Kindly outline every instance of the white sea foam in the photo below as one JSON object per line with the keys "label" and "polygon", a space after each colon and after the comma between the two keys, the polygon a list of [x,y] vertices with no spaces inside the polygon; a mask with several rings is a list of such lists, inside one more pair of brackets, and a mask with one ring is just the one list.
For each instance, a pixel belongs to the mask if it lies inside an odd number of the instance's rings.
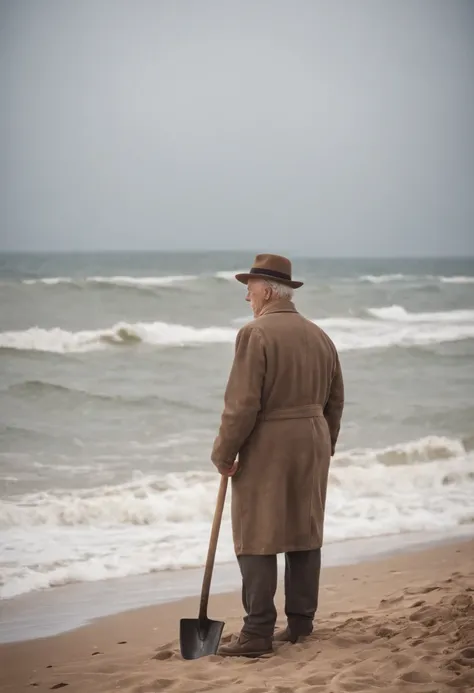
{"label": "white sea foam", "polygon": [[45,278],[33,279],[26,279],[22,280],[22,284],[29,285],[42,284],[54,286],[60,284],[72,284],[75,280],[70,277],[43,277]]}
{"label": "white sea foam", "polygon": [[394,273],[392,274],[370,275],[364,275],[359,277],[359,281],[374,284],[378,284],[400,282],[417,282],[415,283],[426,282],[430,283],[437,282],[447,284],[470,284],[474,283],[474,276],[446,276],[424,275],[410,275],[399,273]]}
{"label": "white sea foam", "polygon": [[461,284],[474,284],[474,276],[441,276],[439,278],[442,283]]}
{"label": "white sea foam", "polygon": [[[367,318],[349,317],[327,318],[316,321],[329,335],[341,351],[362,349],[385,348],[393,346],[420,346],[474,338],[474,310],[458,310],[428,313],[410,313],[401,306],[394,306],[367,309]],[[148,323],[119,323],[107,329],[72,332],[60,328],[46,329],[35,327],[22,331],[0,333],[0,348],[43,351],[57,353],[88,352],[127,344],[142,343],[162,347],[196,346],[206,344],[229,344],[234,342],[239,324],[249,319],[238,318],[233,321],[235,327],[212,326],[199,328],[190,326],[160,322]]]}
{"label": "white sea foam", "polygon": [[31,279],[25,279],[21,283],[29,285],[42,284],[49,285],[68,284],[75,284],[80,285],[84,283],[95,284],[107,284],[126,287],[143,287],[166,286],[171,284],[197,280],[197,275],[171,275],[169,276],[135,277],[129,276],[93,276],[82,278],[62,277],[58,277]]}
{"label": "white sea foam", "polygon": [[224,271],[220,271],[216,272],[214,276],[219,279],[222,279],[230,281],[235,281],[235,276],[236,274],[248,272],[248,270],[244,269],[240,270]]}
{"label": "white sea foam", "polygon": [[371,308],[366,311],[371,318],[329,318],[323,319],[317,322],[331,337],[340,351],[374,348],[421,346],[474,338],[474,310],[461,310],[427,313],[410,313],[401,306],[394,305],[389,307]]}
{"label": "white sea foam", "polygon": [[99,276],[86,278],[88,282],[92,283],[111,284],[121,286],[162,286],[196,280],[198,277],[195,275],[172,275],[170,276],[144,277],[114,276],[112,277],[103,277]]}
{"label": "white sea foam", "polygon": [[392,274],[372,275],[364,275],[359,277],[359,281],[371,283],[375,284],[395,282],[408,280],[413,278],[411,276],[399,273]]}
{"label": "white sea foam", "polygon": [[124,525],[149,525],[155,523],[191,523],[195,521],[206,521],[212,517],[212,504],[207,503],[209,496],[215,489],[216,475],[205,472],[191,472],[180,474],[169,474],[158,477],[142,477],[118,486],[109,486],[63,492],[55,491],[25,494],[22,498],[3,502],[0,506],[0,528],[17,526],[21,527],[42,525],[59,527],[88,525],[105,527]]}
{"label": "white sea foam", "polygon": [[[119,275],[111,276],[105,276],[69,277],[65,276],[53,277],[44,277],[32,279],[25,279],[21,282],[26,285],[35,285],[40,284],[52,286],[64,284],[75,284],[79,286],[86,284],[106,284],[124,287],[148,287],[165,286],[177,283],[195,281],[201,278],[206,278],[205,274],[201,275],[181,275],[159,276],[149,276],[145,277],[137,276],[123,276]],[[247,270],[238,270],[228,271],[216,271],[212,276],[216,278],[231,281],[235,281],[235,275],[240,272],[244,272]]]}
{"label": "white sea foam", "polygon": [[24,331],[8,332],[0,333],[0,347],[13,349],[42,351],[56,353],[84,352],[105,349],[111,346],[139,342],[160,346],[176,346],[224,343],[231,343],[235,338],[236,332],[233,328],[219,327],[210,327],[200,328],[160,322],[153,323],[119,323],[108,329],[100,330],[88,330],[72,332],[60,328],[46,329],[35,327]]}
{"label": "white sea foam", "polygon": [[372,308],[367,311],[370,315],[383,320],[400,322],[419,323],[439,323],[441,322],[474,324],[474,310],[457,310],[437,312],[433,312],[411,313],[401,306],[397,305],[379,308]]}
{"label": "white sea foam", "polygon": [[[70,491],[57,490],[8,498],[0,502],[0,598],[7,598],[30,591],[75,581],[88,581],[204,565],[219,476],[211,471],[141,477],[120,485]],[[473,520],[474,485],[473,452],[467,452],[460,440],[441,437],[429,437],[379,449],[357,449],[338,452],[331,465],[326,518],[326,542],[355,537],[377,536],[392,533],[453,528]],[[218,563],[233,560],[228,498],[225,509],[217,556]]]}

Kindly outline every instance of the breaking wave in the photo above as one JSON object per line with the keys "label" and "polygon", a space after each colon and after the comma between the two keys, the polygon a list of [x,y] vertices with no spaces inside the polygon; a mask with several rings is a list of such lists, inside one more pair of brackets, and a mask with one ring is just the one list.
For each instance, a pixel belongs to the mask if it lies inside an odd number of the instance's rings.
{"label": "breaking wave", "polygon": [[411,313],[401,306],[397,305],[393,305],[389,307],[371,308],[367,312],[371,315],[382,320],[411,323],[460,323],[474,324],[474,310],[457,310],[437,312]]}
{"label": "breaking wave", "polygon": [[469,284],[474,283],[474,276],[446,276],[424,275],[408,275],[400,273],[394,273],[392,274],[370,275],[363,275],[358,278],[360,282],[375,284],[391,283],[398,282],[415,282],[451,284]]}
{"label": "breaking wave", "polygon": [[[474,310],[458,310],[428,313],[410,313],[400,305],[378,308],[371,308],[366,311],[367,317],[348,317],[326,318],[316,321],[329,335],[341,351],[381,348],[421,346],[474,338]],[[51,329],[34,327],[21,331],[0,333],[0,348],[49,352],[61,354],[92,351],[141,343],[161,347],[172,347],[195,346],[210,344],[229,344],[234,342],[238,327],[213,326],[197,327],[162,322],[144,323],[127,323],[123,322],[106,329],[71,332],[58,327]],[[234,325],[242,320],[237,318]]]}
{"label": "breaking wave", "polygon": [[112,346],[129,345],[137,343],[144,343],[157,346],[178,346],[223,343],[231,343],[235,338],[235,330],[223,327],[214,327],[200,328],[160,322],[152,323],[119,323],[110,328],[102,330],[88,330],[72,332],[60,328],[46,329],[35,327],[24,331],[0,333],[0,348],[40,351],[63,354],[68,353],[94,351],[108,348]]}
{"label": "breaking wave", "polygon": [[474,283],[474,276],[450,276],[452,277],[441,276],[439,278],[442,283],[463,284],[470,284]]}
{"label": "breaking wave", "polygon": [[58,277],[31,279],[26,279],[22,280],[22,284],[31,285],[41,284],[51,286],[55,286],[63,284],[72,284],[78,286],[91,285],[110,285],[122,287],[150,287],[163,286],[195,280],[198,278],[197,275],[173,275],[169,276],[145,277],[117,276],[93,276],[82,279],[69,277]]}
{"label": "breaking wave", "polygon": [[371,275],[364,275],[359,277],[359,281],[364,282],[375,284],[394,282],[401,281],[405,281],[413,278],[411,276],[398,273],[393,274]]}
{"label": "breaking wave", "polygon": [[[218,473],[197,471],[156,476],[141,476],[122,484],[91,489],[55,490],[12,497],[0,501],[0,532],[7,562],[0,561],[0,598],[6,598],[30,591],[75,581],[88,581],[204,565],[218,482]],[[379,449],[356,449],[338,452],[331,465],[325,530],[327,542],[394,533],[452,528],[472,521],[472,500],[474,493],[473,453],[468,451],[461,440],[442,437],[427,437]],[[233,560],[229,507],[227,501],[217,556],[218,563]]]}
{"label": "breaking wave", "polygon": [[68,277],[69,276],[50,277],[30,278],[21,280],[21,284],[31,286],[40,285],[52,287],[57,287],[63,285],[74,286],[77,288],[100,287],[143,288],[150,288],[171,286],[199,280],[213,279],[231,281],[235,281],[235,274],[242,270],[237,270],[229,271],[225,270],[209,274],[204,273],[199,275],[192,274],[188,275],[148,276],[143,277],[139,276],[120,276],[122,275],[108,276]]}

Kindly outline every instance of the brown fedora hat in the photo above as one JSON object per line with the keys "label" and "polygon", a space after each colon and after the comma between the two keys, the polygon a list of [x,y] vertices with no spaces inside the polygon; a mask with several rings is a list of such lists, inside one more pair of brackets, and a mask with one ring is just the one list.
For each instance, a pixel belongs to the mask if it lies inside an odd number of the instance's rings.
{"label": "brown fedora hat", "polygon": [[280,282],[296,289],[302,286],[304,282],[298,281],[294,281],[291,276],[292,268],[290,260],[280,255],[266,254],[258,254],[255,258],[253,265],[249,273],[242,273],[235,275],[236,279],[243,284],[247,284],[249,279],[253,277],[259,277]]}

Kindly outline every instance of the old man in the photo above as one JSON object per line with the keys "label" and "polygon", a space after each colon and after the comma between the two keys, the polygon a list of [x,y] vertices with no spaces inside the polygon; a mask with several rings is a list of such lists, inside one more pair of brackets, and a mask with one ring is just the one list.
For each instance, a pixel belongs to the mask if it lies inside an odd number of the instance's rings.
{"label": "old man", "polygon": [[[293,304],[293,290],[302,286],[302,282],[293,280],[291,262],[283,256],[264,254],[257,256],[249,273],[235,275],[236,279],[248,286],[246,299],[251,305],[255,318],[242,328],[237,335],[234,359],[226,389],[220,428],[210,457],[220,473],[232,477],[232,526],[234,545],[242,576],[242,598],[245,611],[244,623],[238,639],[218,650],[220,655],[257,657],[273,651],[273,640],[293,642],[311,633],[318,601],[319,579],[326,493],[330,458],[334,454],[344,403],[344,388],[339,358],[334,344],[321,328],[301,315]],[[274,634],[277,615],[274,600],[277,584],[277,556],[280,552],[285,554],[285,599],[286,629]]]}

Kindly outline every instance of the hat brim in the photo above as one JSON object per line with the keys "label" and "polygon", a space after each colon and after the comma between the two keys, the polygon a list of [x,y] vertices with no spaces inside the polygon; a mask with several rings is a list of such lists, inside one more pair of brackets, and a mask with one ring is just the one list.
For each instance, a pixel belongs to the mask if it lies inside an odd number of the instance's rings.
{"label": "hat brim", "polygon": [[250,278],[262,278],[268,280],[273,281],[284,284],[290,287],[296,289],[302,287],[304,282],[292,280],[288,280],[267,275],[268,274],[261,274],[257,272],[253,272],[251,273],[240,273],[235,275],[235,277],[240,283],[247,284]]}

